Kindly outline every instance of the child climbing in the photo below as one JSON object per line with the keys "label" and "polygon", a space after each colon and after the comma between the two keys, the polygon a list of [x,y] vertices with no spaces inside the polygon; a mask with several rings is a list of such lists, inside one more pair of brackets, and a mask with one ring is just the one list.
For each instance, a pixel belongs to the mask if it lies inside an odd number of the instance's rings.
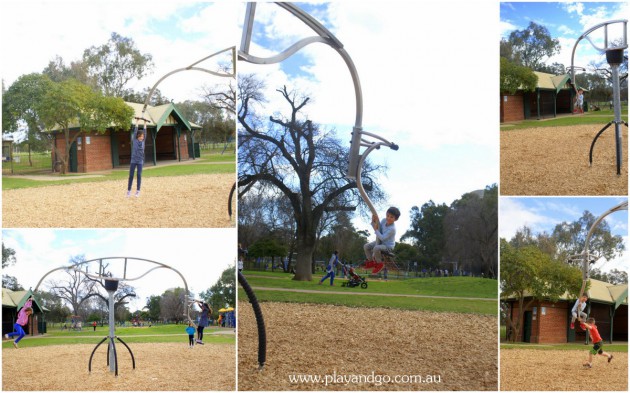
{"label": "child climbing", "polygon": [[367,259],[365,264],[366,268],[373,268],[372,273],[377,274],[383,269],[384,265],[382,254],[382,251],[393,251],[395,244],[395,237],[396,233],[395,222],[400,218],[400,212],[398,208],[394,207],[390,207],[386,213],[386,218],[379,222],[378,216],[374,215],[372,219],[372,225],[374,229],[376,237],[376,240],[365,245],[364,249]]}
{"label": "child climbing", "polygon": [[27,325],[29,321],[29,318],[33,311],[32,306],[32,296],[30,296],[24,305],[18,313],[17,321],[14,325],[14,332],[5,335],[5,338],[10,339],[15,336],[19,336],[13,343],[13,345],[17,350],[19,341],[21,341],[25,334],[23,327]]}

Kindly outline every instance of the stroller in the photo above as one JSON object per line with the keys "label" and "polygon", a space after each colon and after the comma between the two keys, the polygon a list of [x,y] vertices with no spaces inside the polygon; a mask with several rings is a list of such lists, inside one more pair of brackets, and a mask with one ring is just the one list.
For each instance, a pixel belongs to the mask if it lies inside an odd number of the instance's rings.
{"label": "stroller", "polygon": [[356,273],[352,267],[351,267],[348,272],[349,280],[343,283],[342,282],[342,287],[354,287],[359,286],[363,289],[367,289],[368,285],[367,281],[362,277],[357,274]]}

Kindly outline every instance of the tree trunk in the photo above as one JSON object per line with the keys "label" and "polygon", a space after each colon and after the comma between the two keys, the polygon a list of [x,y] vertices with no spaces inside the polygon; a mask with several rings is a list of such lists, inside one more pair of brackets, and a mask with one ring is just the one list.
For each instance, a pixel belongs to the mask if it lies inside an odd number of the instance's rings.
{"label": "tree trunk", "polygon": [[296,274],[294,275],[293,280],[302,281],[312,281],[312,263],[314,248],[314,236],[303,236],[298,237],[299,240],[297,246],[297,257],[295,270]]}

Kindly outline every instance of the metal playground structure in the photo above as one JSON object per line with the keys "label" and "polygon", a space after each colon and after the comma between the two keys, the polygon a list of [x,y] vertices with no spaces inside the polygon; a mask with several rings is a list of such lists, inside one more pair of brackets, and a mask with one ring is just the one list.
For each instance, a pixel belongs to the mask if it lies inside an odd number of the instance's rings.
{"label": "metal playground structure", "polygon": [[[167,269],[176,273],[183,281],[185,293],[185,316],[189,322],[193,322],[190,313],[193,303],[189,296],[188,285],[183,275],[177,270],[166,264],[146,259],[129,257],[106,257],[81,262],[68,266],[64,266],[53,269],[48,272],[40,279],[33,292],[37,292],[40,286],[49,275],[58,271],[75,272],[85,276],[89,280],[97,283],[105,289],[109,296],[108,300],[109,312],[109,334],[96,345],[90,356],[87,369],[91,373],[93,356],[101,344],[108,340],[107,357],[107,364],[111,373],[118,377],[118,360],[115,339],[124,345],[131,355],[133,369],[135,369],[135,359],[131,348],[119,337],[115,333],[115,303],[114,298],[120,283],[138,280],[159,269]],[[116,277],[108,268],[115,262],[122,265],[122,274]],[[128,269],[132,265],[137,265],[144,262],[150,266],[147,270],[141,269],[142,273],[131,272],[131,270],[137,270],[138,266]],[[89,271],[90,264],[97,264],[98,268],[94,271]]]}
{"label": "metal playground structure", "polygon": [[[574,67],[575,53],[579,43],[585,39],[598,51],[606,56],[607,63],[610,64],[613,94],[614,119],[598,132],[592,141],[589,152],[589,166],[592,166],[593,158],[593,150],[596,142],[600,135],[609,127],[614,124],[615,128],[616,160],[616,165],[617,175],[621,175],[622,157],[622,139],[621,124],[629,125],[621,119],[620,80],[619,68],[624,59],[624,51],[628,48],[627,37],[627,20],[622,20],[613,20],[601,23],[585,31],[577,40],[572,50],[571,63],[571,79],[573,84],[577,87],[575,79],[575,69],[579,67]],[[621,24],[623,30],[620,42],[612,42],[609,39],[609,26]],[[598,46],[590,36],[590,34],[603,28],[604,33],[603,46]]]}
{"label": "metal playground structure", "polygon": [[[388,147],[393,150],[398,150],[399,146],[381,136],[371,132],[364,131],[362,126],[363,116],[363,96],[359,76],[353,61],[340,40],[312,16],[292,3],[276,2],[275,4],[288,12],[312,30],[316,35],[301,39],[280,52],[271,56],[263,58],[251,54],[250,50],[257,3],[248,2],[246,9],[240,46],[237,59],[254,64],[275,64],[283,62],[307,46],[316,43],[328,45],[340,55],[347,67],[353,82],[355,97],[355,116],[351,142],[348,168],[346,177],[356,181],[358,191],[374,217],[378,216],[376,209],[371,201],[362,184],[361,177],[364,163],[368,155],[381,147]],[[244,277],[239,271],[238,276],[239,282],[244,288],[254,308],[259,334],[259,355],[258,360],[260,369],[264,368],[266,347],[263,316],[253,292]]]}

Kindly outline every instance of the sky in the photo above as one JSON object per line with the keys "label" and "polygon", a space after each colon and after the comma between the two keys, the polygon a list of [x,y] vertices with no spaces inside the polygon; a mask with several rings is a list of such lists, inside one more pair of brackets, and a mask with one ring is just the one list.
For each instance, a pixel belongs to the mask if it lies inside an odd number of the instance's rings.
{"label": "sky", "polygon": [[[498,182],[498,107],[496,103],[496,77],[498,73],[498,33],[499,5],[494,2],[457,2],[457,13],[450,2],[363,2],[342,1],[323,4],[297,4],[323,23],[342,43],[355,64],[361,83],[363,102],[363,130],[380,135],[400,146],[398,152],[383,147],[368,156],[376,163],[386,164],[389,168],[377,181],[389,195],[388,200],[377,208],[382,219],[389,205],[398,207],[402,214],[396,225],[398,240],[410,226],[409,211],[414,206],[420,206],[429,201],[450,204],[464,194]],[[335,131],[342,141],[349,141],[356,114],[354,90],[349,71],[339,54],[325,44],[312,44],[281,64],[257,65],[239,61],[239,73],[256,73],[265,79],[269,90],[267,113],[282,109],[281,97],[272,91],[285,85],[306,92],[314,100],[307,106],[308,118]],[[258,3],[250,54],[261,57],[277,54],[302,38],[315,35],[308,27],[277,5]],[[369,229],[369,219],[355,220],[356,229]],[[242,4],[238,15],[245,15]]]}
{"label": "sky", "polygon": [[[548,65],[554,62],[563,64],[568,68],[571,64],[571,53],[579,37],[589,29],[603,22],[620,19],[627,19],[630,12],[630,3],[626,2],[503,2],[500,6],[500,22],[501,36],[506,39],[513,30],[524,30],[532,21],[547,28],[551,36],[559,40],[561,47],[561,52],[547,60]],[[588,67],[592,61],[605,63],[605,56],[599,53],[591,45],[586,39],[582,39],[575,50],[574,66]],[[622,24],[610,25],[608,33],[610,42],[621,36]],[[598,46],[602,46],[604,30],[602,27],[588,35]]]}
{"label": "sky", "polygon": [[[66,65],[81,59],[85,49],[107,43],[113,32],[132,39],[140,52],[152,54],[154,69],[140,81],[133,81],[127,86],[139,91],[151,87],[163,76],[173,70],[186,67],[211,54],[235,45],[237,35],[235,7],[233,2],[206,3],[177,0],[164,2],[122,1],[99,1],[86,2],[54,1],[3,1],[0,5],[0,34],[3,38],[0,43],[3,55],[0,61],[0,73],[7,89],[20,75],[36,72],[41,72],[55,56],[60,56]],[[188,71],[175,74],[162,82],[158,87],[164,96],[174,100],[198,99],[200,85],[205,84],[211,85],[228,83],[228,79],[196,71]],[[231,61],[231,53],[199,64],[214,71],[218,70],[215,60]]]}
{"label": "sky", "polygon": [[[35,289],[38,283],[50,270],[68,265],[71,257],[84,254],[86,260],[113,257],[121,257],[145,259],[165,264],[179,271],[186,281],[190,291],[196,296],[210,288],[220,277],[222,272],[230,266],[234,266],[236,258],[236,229],[169,229],[88,229],[82,230],[60,229],[3,229],[3,246],[14,249],[17,263],[2,270],[4,274],[14,276],[25,289]],[[152,295],[161,295],[165,290],[176,287],[184,287],[184,283],[176,273],[169,269],[160,269],[151,272],[141,279],[126,282],[136,289],[137,297],[130,302],[129,309],[134,311],[146,305],[147,298]],[[157,265],[139,261],[130,261],[128,263],[127,278],[137,277]],[[124,265],[121,260],[111,261],[110,268],[113,275],[122,278]],[[60,279],[66,274],[62,271],[50,274],[49,279]],[[89,267],[90,273],[98,269],[95,263]]]}
{"label": "sky", "polygon": [[[518,230],[525,226],[529,227],[534,234],[545,232],[552,233],[555,226],[563,222],[573,222],[578,220],[586,209],[597,218],[608,210],[622,202],[628,198],[610,197],[501,197],[499,201],[499,237],[510,241]],[[612,234],[622,236],[626,249],[624,256],[609,261],[601,260],[592,266],[608,272],[613,269],[628,271],[630,267],[627,255],[629,251],[628,232],[628,211],[624,210],[609,214],[604,220],[608,223]]]}

